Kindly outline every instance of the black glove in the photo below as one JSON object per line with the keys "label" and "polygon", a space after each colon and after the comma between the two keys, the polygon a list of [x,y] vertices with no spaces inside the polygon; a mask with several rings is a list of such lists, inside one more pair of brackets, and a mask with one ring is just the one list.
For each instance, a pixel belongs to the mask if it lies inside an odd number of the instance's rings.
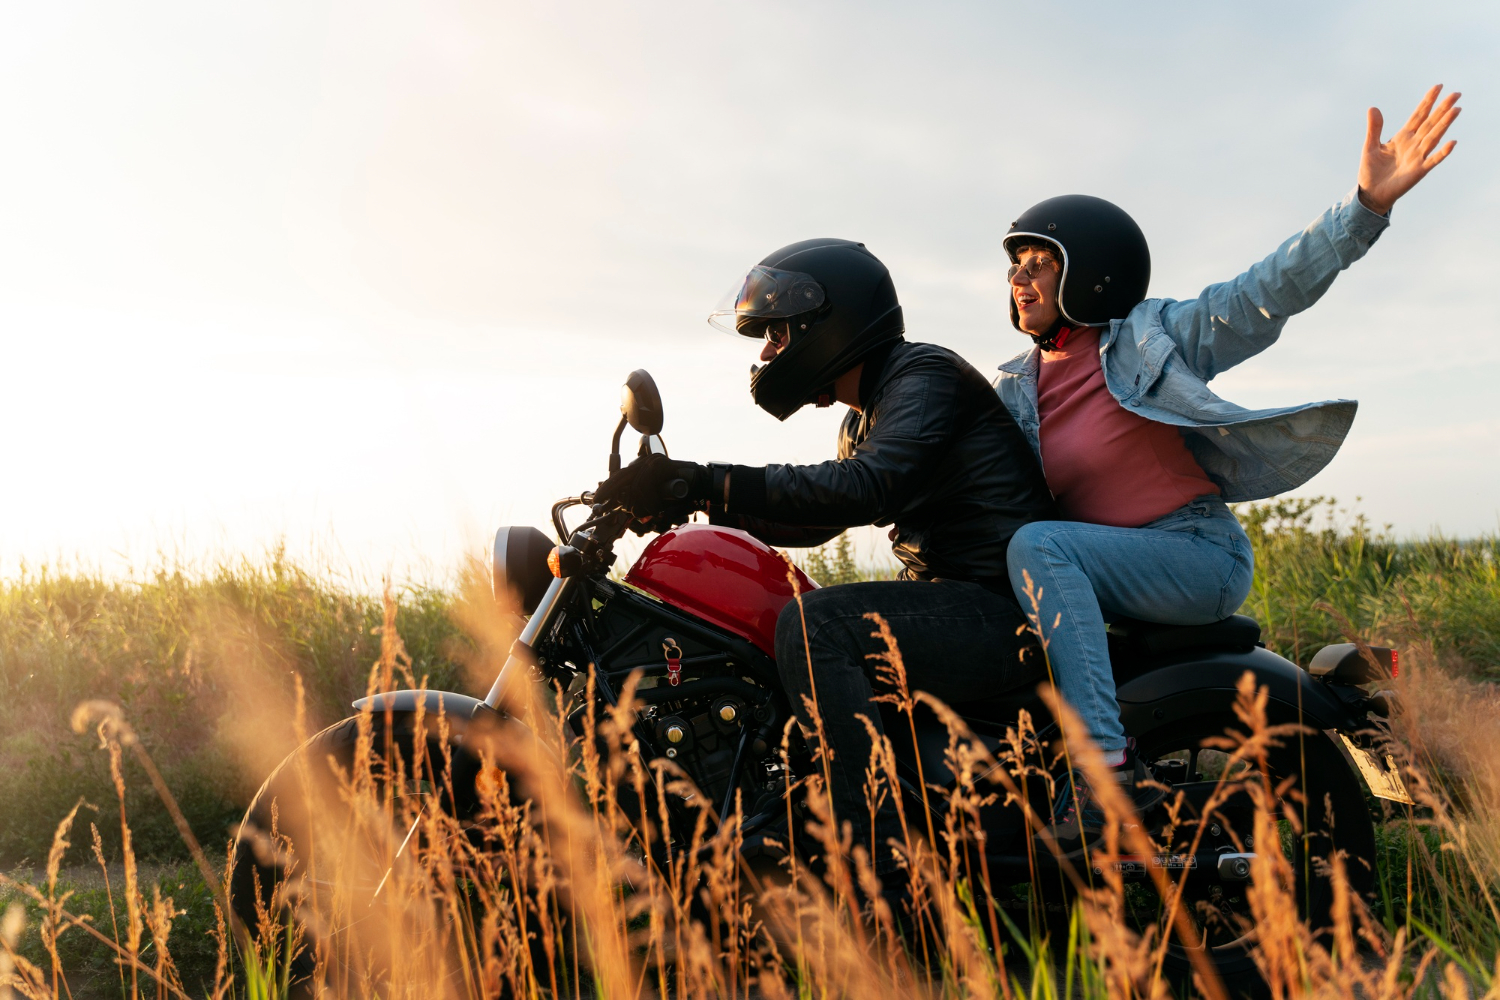
{"label": "black glove", "polygon": [[674,505],[656,515],[633,520],[627,526],[630,531],[639,536],[664,532],[691,520],[692,514],[699,508],[684,501],[676,501]]}
{"label": "black glove", "polygon": [[653,453],[637,459],[602,483],[594,496],[595,503],[611,503],[624,508],[637,518],[650,518],[707,500],[711,497],[713,475],[709,467],[690,462],[672,460],[663,455]]}

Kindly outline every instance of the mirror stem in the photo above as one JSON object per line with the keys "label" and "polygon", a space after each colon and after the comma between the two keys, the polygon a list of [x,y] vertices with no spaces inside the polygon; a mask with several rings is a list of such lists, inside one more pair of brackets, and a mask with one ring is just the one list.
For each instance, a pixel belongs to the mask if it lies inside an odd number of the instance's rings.
{"label": "mirror stem", "polygon": [[609,460],[609,474],[612,475],[621,469],[620,443],[623,431],[627,425],[627,418],[622,416],[613,434],[611,454]]}

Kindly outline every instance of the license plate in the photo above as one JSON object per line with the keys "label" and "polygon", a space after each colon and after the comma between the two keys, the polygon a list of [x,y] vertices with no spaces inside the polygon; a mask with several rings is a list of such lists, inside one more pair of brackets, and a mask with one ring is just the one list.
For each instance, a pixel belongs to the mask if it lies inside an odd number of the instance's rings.
{"label": "license plate", "polygon": [[1345,734],[1339,733],[1339,737],[1373,795],[1378,798],[1409,805],[1414,801],[1407,790],[1394,759],[1389,755],[1384,755],[1384,762],[1378,760],[1374,754],[1358,746]]}
{"label": "license plate", "polygon": [[[1153,868],[1172,870],[1197,869],[1197,857],[1189,854],[1158,854],[1149,856],[1129,855],[1123,856],[1112,864],[1112,869],[1126,876],[1144,876],[1148,870],[1148,865]],[[1094,874],[1102,874],[1102,869],[1095,867]]]}

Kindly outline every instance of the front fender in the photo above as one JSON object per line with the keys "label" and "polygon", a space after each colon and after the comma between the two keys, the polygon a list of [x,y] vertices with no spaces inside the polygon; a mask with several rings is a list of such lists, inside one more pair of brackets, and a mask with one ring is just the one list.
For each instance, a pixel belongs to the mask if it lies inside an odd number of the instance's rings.
{"label": "front fender", "polygon": [[1273,724],[1297,722],[1316,730],[1357,728],[1362,724],[1328,688],[1290,661],[1261,647],[1245,651],[1191,655],[1149,670],[1121,684],[1116,691],[1126,732],[1145,732],[1195,715],[1232,709],[1237,697],[1237,685],[1246,670],[1253,674],[1257,686],[1268,689],[1267,713]]}
{"label": "front fender", "polygon": [[416,714],[420,705],[425,714],[436,716],[444,713],[450,720],[467,722],[483,711],[498,715],[481,700],[454,692],[425,690],[402,690],[380,693],[358,699],[351,706],[360,713],[369,705],[374,714],[383,714],[388,711],[398,714]]}
{"label": "front fender", "polygon": [[419,724],[431,736],[441,736],[440,731],[445,725],[449,737],[455,745],[463,746],[468,736],[477,729],[491,731],[499,728],[506,718],[478,699],[454,692],[429,690],[400,690],[372,695],[354,701],[351,706],[360,714],[368,708],[377,723],[388,718],[396,731],[412,731]]}
{"label": "front fender", "polygon": [[544,768],[550,781],[557,781],[564,768],[551,746],[537,737],[524,722],[494,710],[481,700],[454,692],[426,690],[400,690],[366,697],[353,701],[353,707],[362,713],[368,705],[375,721],[380,722],[390,714],[395,731],[414,732],[419,722],[429,736],[440,737],[446,724],[448,740],[466,755],[476,761],[487,757],[508,771],[518,767],[530,776],[522,783],[529,788]]}

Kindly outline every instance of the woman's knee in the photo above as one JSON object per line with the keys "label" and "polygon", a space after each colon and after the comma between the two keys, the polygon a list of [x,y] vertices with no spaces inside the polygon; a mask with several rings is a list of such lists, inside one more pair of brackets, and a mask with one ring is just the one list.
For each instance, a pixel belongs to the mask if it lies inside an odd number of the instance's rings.
{"label": "woman's knee", "polygon": [[1007,549],[1007,569],[1014,585],[1020,588],[1023,570],[1034,576],[1042,571],[1052,558],[1056,557],[1058,550],[1053,540],[1057,526],[1056,522],[1038,521],[1024,525],[1012,536]]}
{"label": "woman's knee", "polygon": [[1017,551],[1038,551],[1046,539],[1051,522],[1037,521],[1022,525],[1013,535],[1010,542],[1008,551],[1013,553]]}

